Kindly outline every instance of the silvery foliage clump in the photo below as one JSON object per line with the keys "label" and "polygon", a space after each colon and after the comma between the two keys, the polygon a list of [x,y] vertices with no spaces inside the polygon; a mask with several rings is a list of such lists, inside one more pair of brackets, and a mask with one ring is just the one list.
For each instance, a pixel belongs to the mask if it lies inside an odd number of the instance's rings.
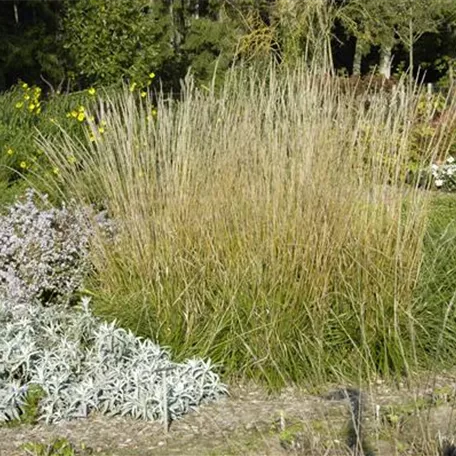
{"label": "silvery foliage clump", "polygon": [[[87,221],[87,211],[70,208],[64,205],[60,208],[41,209],[35,202],[38,196],[33,190],[27,190],[24,200],[19,200],[9,208],[7,213],[0,217],[0,294],[15,301],[31,301],[61,303],[67,303],[71,296],[80,287],[88,269],[88,254],[90,230]],[[48,206],[45,194],[42,198],[43,206]]]}
{"label": "silvery foliage clump", "polygon": [[449,156],[443,164],[432,164],[431,169],[431,173],[434,179],[434,184],[437,188],[452,191],[456,191],[456,162],[454,157]]}
{"label": "silvery foliage clump", "polygon": [[[6,215],[0,216],[0,294],[19,302],[23,300],[57,304],[66,304],[79,288],[90,267],[88,258],[89,248],[89,240],[96,230],[109,241],[116,241],[117,231],[116,223],[108,217],[107,211],[97,211],[92,207],[75,208],[74,204],[67,208],[64,202],[61,208],[54,208],[48,205],[48,195],[38,195],[34,190],[28,189],[23,198],[10,207]],[[49,209],[39,208],[35,202],[39,196],[41,200],[41,206]]]}
{"label": "silvery foliage clump", "polygon": [[169,352],[147,339],[140,339],[131,332],[101,321],[92,315],[89,308],[89,298],[83,298],[81,308],[70,308],[62,306],[45,307],[40,304],[29,304],[0,298],[0,422],[18,418],[26,401],[27,393],[30,388],[40,387],[45,394],[39,403],[40,419],[49,423],[83,417],[94,411],[110,415],[127,415],[144,420],[167,419],[175,420],[203,402],[215,400],[226,393],[226,389],[212,369],[210,362],[194,359],[181,363],[175,363],[170,360]]}

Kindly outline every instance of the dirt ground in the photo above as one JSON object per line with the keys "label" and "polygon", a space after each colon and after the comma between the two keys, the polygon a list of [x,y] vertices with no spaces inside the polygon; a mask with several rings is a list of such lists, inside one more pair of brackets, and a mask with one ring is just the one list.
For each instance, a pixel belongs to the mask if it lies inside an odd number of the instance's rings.
{"label": "dirt ground", "polygon": [[[39,442],[48,443],[58,437],[65,437],[78,448],[80,444],[84,444],[91,449],[75,453],[80,455],[97,454],[104,456],[155,456],[176,455],[188,456],[285,455],[291,454],[332,456],[353,454],[347,449],[348,426],[352,420],[348,401],[343,394],[336,398],[332,392],[339,390],[336,386],[318,394],[311,394],[291,388],[278,395],[270,395],[257,387],[245,385],[230,387],[230,396],[215,403],[204,405],[182,419],[172,423],[167,433],[161,423],[140,422],[125,418],[111,418],[93,415],[90,419],[55,424],[23,425],[12,428],[0,427],[0,456],[12,456],[30,454],[19,448],[25,442]],[[453,417],[456,379],[456,374],[445,374],[436,379],[430,377],[413,386],[376,384],[374,388],[364,392],[364,425],[362,432],[376,456],[438,454],[434,443],[441,435],[451,437],[456,433],[455,421]]]}

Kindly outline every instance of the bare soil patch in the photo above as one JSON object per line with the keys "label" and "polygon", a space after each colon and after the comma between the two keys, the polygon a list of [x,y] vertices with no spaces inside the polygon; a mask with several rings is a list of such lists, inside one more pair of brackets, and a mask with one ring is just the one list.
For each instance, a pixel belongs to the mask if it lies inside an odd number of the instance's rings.
{"label": "bare soil patch", "polygon": [[[26,454],[19,446],[28,441],[48,443],[58,437],[64,437],[75,444],[84,443],[93,450],[93,454],[108,456],[131,456],[200,455],[204,456],[313,454],[318,455],[347,455],[347,426],[351,418],[348,401],[344,399],[330,399],[328,393],[336,388],[330,388],[320,394],[309,394],[294,388],[287,389],[278,395],[271,395],[256,386],[232,386],[230,396],[218,402],[202,406],[182,419],[172,423],[167,434],[162,423],[136,421],[128,418],[110,417],[95,415],[88,419],[54,424],[22,425],[14,428],[0,427],[0,456],[17,456]],[[435,441],[439,433],[451,437],[456,434],[453,404],[456,375],[448,374],[435,379],[426,379],[414,387],[378,385],[365,393],[364,433],[368,434],[369,442],[378,456],[390,456],[394,454],[423,454],[425,442]]]}

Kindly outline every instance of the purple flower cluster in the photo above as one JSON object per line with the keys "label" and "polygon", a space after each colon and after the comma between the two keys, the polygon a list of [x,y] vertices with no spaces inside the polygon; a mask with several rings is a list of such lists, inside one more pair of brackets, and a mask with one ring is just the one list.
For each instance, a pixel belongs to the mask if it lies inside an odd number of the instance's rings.
{"label": "purple flower cluster", "polygon": [[31,302],[67,304],[72,296],[80,287],[89,265],[88,256],[90,232],[85,212],[64,206],[60,208],[49,207],[46,196],[42,197],[40,206],[49,208],[42,209],[37,204],[38,195],[32,190],[27,190],[24,200],[19,200],[9,208],[7,213],[0,217],[0,295],[17,302],[25,301]]}

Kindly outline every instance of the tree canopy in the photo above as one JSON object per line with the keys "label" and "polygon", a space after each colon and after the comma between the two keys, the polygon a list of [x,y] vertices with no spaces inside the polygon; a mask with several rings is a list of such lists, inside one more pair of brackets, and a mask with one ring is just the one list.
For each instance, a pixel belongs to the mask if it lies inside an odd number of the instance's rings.
{"label": "tree canopy", "polygon": [[423,66],[428,70],[428,80],[447,81],[452,78],[456,57],[456,3],[452,0],[311,0],[64,0],[60,2],[49,0],[5,0],[0,3],[0,32],[1,36],[0,71],[0,89],[5,90],[20,79],[56,86],[64,81],[69,88],[76,89],[95,84],[108,85],[123,79],[133,80],[140,84],[153,70],[169,88],[178,86],[180,80],[190,69],[202,84],[212,80],[215,68],[220,76],[232,64],[242,60],[250,62],[272,57],[281,62],[292,62],[298,59],[323,59],[334,64],[335,70],[357,75],[377,70],[388,78],[394,72],[409,68],[415,72]]}

